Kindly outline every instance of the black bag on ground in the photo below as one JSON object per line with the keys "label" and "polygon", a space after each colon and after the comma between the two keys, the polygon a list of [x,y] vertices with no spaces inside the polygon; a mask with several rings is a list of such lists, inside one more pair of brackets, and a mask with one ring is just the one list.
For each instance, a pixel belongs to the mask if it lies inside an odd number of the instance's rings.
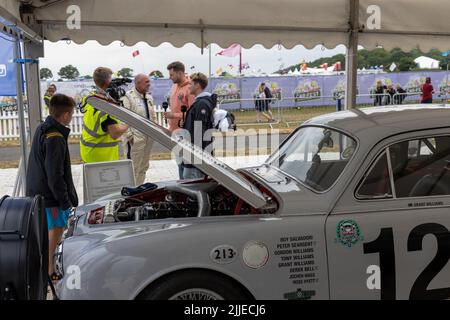
{"label": "black bag on ground", "polygon": [[41,197],[37,196],[33,198],[12,198],[5,196],[0,201],[0,300],[45,300],[47,295],[48,271],[48,234],[46,216],[44,212],[43,202]]}

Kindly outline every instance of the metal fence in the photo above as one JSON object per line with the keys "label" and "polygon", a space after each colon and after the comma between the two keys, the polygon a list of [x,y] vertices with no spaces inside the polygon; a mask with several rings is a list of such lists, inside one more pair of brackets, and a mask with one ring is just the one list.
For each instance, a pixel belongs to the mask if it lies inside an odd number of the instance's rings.
{"label": "metal fence", "polygon": [[[0,110],[0,141],[5,141],[18,140],[20,136],[19,123],[18,116],[18,112],[13,110]],[[77,107],[74,113],[73,118],[69,126],[71,130],[70,136],[74,138],[80,138],[82,131],[83,119],[83,115]],[[160,105],[155,106],[156,118],[157,123],[162,126],[167,127],[163,117],[164,110]],[[46,109],[43,113],[43,119],[47,118],[48,112]],[[28,113],[29,112],[25,111],[25,119],[28,120]],[[27,125],[27,133],[29,130],[28,125],[28,121],[26,121]]]}
{"label": "metal fence", "polygon": [[[264,121],[258,122],[256,109],[248,108],[228,109],[235,115],[237,127],[243,127],[250,126],[255,127],[264,126],[272,128],[289,127],[295,127],[307,120],[316,116],[341,110],[344,108],[344,96],[321,96],[320,99],[313,100],[309,98],[295,97],[284,97],[281,99],[258,99],[261,100],[270,100],[268,106],[273,116],[274,122]],[[420,95],[416,93],[397,93],[391,96],[388,94],[358,94],[356,107],[359,108],[381,105],[415,104],[420,102]],[[7,109],[0,109],[0,141],[18,140],[20,135],[18,116],[17,111],[12,108]],[[71,137],[77,138],[81,136],[83,120],[83,115],[77,108],[70,125],[71,133]],[[255,99],[239,99],[227,100],[223,99],[218,102],[218,108],[231,102],[243,105],[255,102]],[[155,106],[156,122],[162,126],[167,127],[163,115],[164,111],[161,105]],[[448,97],[444,95],[433,98],[435,103],[448,103]],[[48,114],[46,110],[43,114],[44,119]],[[25,110],[25,118],[28,119],[28,114]]]}
{"label": "metal fence", "polygon": [[[228,109],[235,115],[238,126],[255,126],[264,124],[273,128],[276,125],[283,127],[294,127],[311,118],[324,114],[342,110],[344,109],[345,97],[337,95],[331,96],[309,97],[284,97],[280,99],[264,99],[272,101],[269,105],[275,120],[274,122],[258,123],[256,120],[257,114],[255,109]],[[396,93],[390,96],[387,92],[382,94],[358,94],[355,108],[408,104],[416,104],[420,103],[420,93]],[[256,102],[256,99],[241,99],[225,100],[219,101],[219,106],[224,105],[228,106],[231,103],[244,105],[248,105],[248,101]],[[442,104],[448,102],[448,97],[444,95],[438,95],[434,99],[434,103]]]}

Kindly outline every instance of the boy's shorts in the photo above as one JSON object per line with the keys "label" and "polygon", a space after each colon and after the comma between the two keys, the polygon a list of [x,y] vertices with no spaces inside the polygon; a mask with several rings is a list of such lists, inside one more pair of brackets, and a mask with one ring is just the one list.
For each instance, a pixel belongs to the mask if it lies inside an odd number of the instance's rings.
{"label": "boy's shorts", "polygon": [[60,208],[54,207],[52,208],[45,208],[46,216],[47,218],[48,230],[50,230],[54,228],[65,228],[67,224],[70,211],[71,210],[63,210]]}

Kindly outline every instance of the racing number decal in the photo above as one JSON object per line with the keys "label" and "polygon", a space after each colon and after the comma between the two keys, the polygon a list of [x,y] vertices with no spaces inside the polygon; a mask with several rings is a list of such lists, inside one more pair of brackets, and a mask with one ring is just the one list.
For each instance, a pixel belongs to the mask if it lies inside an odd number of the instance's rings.
{"label": "racing number decal", "polygon": [[213,259],[220,260],[232,259],[234,258],[236,254],[233,249],[229,248],[227,249],[223,248],[222,250],[218,249],[214,250],[215,256],[215,258]]}
{"label": "racing number decal", "polygon": [[229,245],[219,245],[211,250],[210,254],[210,258],[216,263],[221,264],[225,264],[232,263],[235,259],[237,255],[237,251],[236,250],[233,246]]}
{"label": "racing number decal", "polygon": [[[436,237],[438,244],[438,249],[435,257],[419,276],[412,287],[409,299],[448,299],[450,296],[450,288],[446,288],[427,290],[428,285],[445,266],[450,258],[450,232],[445,226],[434,223],[427,223],[415,227],[410,233],[408,239],[408,251],[418,251],[422,250],[422,246],[423,238],[430,233]],[[378,238],[370,243],[364,243],[364,254],[376,253],[380,253],[381,289],[381,300],[396,299],[395,262],[393,228],[382,228]]]}
{"label": "racing number decal", "polygon": [[364,243],[364,254],[379,253],[380,268],[381,274],[381,300],[391,300],[395,299],[396,295],[395,255],[394,248],[393,232],[392,228],[382,228],[379,237],[375,240],[369,243]]}
{"label": "racing number decal", "polygon": [[420,225],[412,230],[408,238],[408,251],[417,251],[422,250],[422,241],[425,235],[432,234],[436,237],[438,245],[437,253],[435,257],[419,276],[413,286],[410,295],[410,299],[430,299],[437,300],[448,299],[450,296],[450,288],[446,288],[427,290],[428,285],[434,278],[446,265],[450,258],[450,233],[448,229],[440,224],[429,223]]}

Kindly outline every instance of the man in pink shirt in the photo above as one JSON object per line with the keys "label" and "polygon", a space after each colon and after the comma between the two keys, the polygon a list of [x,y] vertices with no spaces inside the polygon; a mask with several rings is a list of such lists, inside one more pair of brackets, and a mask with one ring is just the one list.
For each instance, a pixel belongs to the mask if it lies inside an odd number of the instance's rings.
{"label": "man in pink shirt", "polygon": [[168,120],[169,126],[169,130],[172,132],[179,128],[179,123],[183,116],[180,108],[184,105],[189,109],[193,103],[195,98],[189,91],[189,78],[185,74],[185,67],[183,63],[177,61],[169,64],[167,68],[169,72],[170,78],[172,80],[173,84],[171,91],[170,102],[170,112],[166,112],[164,115]]}
{"label": "man in pink shirt", "polygon": [[[181,108],[183,105],[187,107],[186,112],[191,107],[195,99],[195,97],[190,93],[189,86],[189,79],[185,73],[185,67],[183,63],[177,61],[168,65],[167,69],[169,72],[169,76],[173,83],[170,99],[170,112],[166,112],[164,115],[167,120],[168,118],[169,129],[172,133],[176,130],[180,128],[180,121],[183,117],[183,113],[181,112]],[[183,179],[184,171],[184,165],[179,158],[177,159],[179,170],[179,175],[180,179]]]}

